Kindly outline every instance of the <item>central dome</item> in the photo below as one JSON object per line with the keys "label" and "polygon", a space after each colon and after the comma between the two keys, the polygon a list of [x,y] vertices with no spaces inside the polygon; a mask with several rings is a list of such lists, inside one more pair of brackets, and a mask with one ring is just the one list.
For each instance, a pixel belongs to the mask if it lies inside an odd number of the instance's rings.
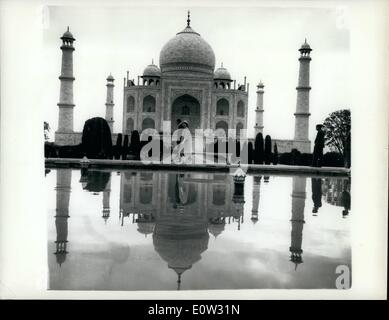
{"label": "central dome", "polygon": [[215,64],[215,55],[210,45],[196,32],[190,27],[189,20],[188,18],[188,25],[184,30],[176,34],[176,36],[167,42],[162,49],[160,53],[160,65],[162,73],[173,72],[186,72],[205,73],[209,75],[213,75]]}

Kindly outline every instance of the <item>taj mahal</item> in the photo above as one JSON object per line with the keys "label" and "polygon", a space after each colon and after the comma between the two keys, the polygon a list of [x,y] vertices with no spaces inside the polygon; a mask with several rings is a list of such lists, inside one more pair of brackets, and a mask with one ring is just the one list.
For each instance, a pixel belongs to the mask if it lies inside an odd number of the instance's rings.
{"label": "taj mahal", "polygon": [[[128,70],[123,82],[123,116],[122,129],[119,133],[130,135],[135,129],[139,132],[151,128],[165,133],[164,121],[170,121],[172,133],[177,127],[177,123],[183,120],[188,121],[191,134],[196,129],[223,129],[226,133],[228,129],[235,129],[237,136],[243,139],[253,139],[253,137],[240,136],[241,130],[247,130],[247,119],[253,115],[248,114],[248,99],[250,86],[245,77],[243,83],[237,83],[223,64],[219,67],[215,67],[215,54],[210,44],[192,28],[189,11],[186,26],[163,46],[159,55],[159,66],[153,62],[144,69],[143,74],[135,79],[131,79]],[[60,79],[60,92],[58,126],[55,136],[55,144],[60,145],[75,145],[81,142],[82,133],[73,131],[73,114],[76,106],[73,100],[73,83],[75,79],[73,72],[74,37],[68,29],[61,38],[62,64]],[[311,152],[311,143],[308,137],[309,127],[309,93],[311,88],[309,82],[311,48],[305,39],[300,49],[296,110],[294,114],[295,128],[293,139],[287,140],[272,139],[273,144],[277,143],[279,152],[289,152],[294,148],[302,152]],[[107,93],[105,118],[110,127],[114,142],[117,134],[113,132],[114,114],[114,77],[110,74],[106,80]],[[257,95],[254,133],[263,132],[264,94],[264,84],[260,81],[256,91]]]}

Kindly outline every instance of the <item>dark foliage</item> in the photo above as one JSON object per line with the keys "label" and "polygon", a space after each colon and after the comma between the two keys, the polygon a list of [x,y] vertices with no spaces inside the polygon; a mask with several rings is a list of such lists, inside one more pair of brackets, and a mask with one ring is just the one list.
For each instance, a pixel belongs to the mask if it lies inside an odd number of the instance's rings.
{"label": "dark foliage", "polygon": [[124,139],[122,149],[122,159],[125,160],[127,159],[127,156],[129,152],[129,138],[127,134],[124,137]]}
{"label": "dark foliage", "polygon": [[278,164],[278,156],[279,158],[278,152],[278,148],[276,142],[274,145],[273,151],[274,149],[273,156],[273,164],[276,165]]}
{"label": "dark foliage", "polygon": [[263,164],[264,158],[264,144],[263,137],[262,133],[258,133],[256,136],[255,140],[254,149],[254,163],[257,164]]}
{"label": "dark foliage", "polygon": [[237,139],[236,142],[236,156],[239,157],[240,157],[241,151],[241,144],[239,139]]}
{"label": "dark foliage", "polygon": [[312,163],[312,159],[313,157],[311,153],[302,153],[299,160],[298,165],[305,166],[310,166]]}
{"label": "dark foliage", "polygon": [[45,143],[44,152],[44,156],[47,158],[82,158],[84,155],[83,149],[81,144],[77,145],[70,146],[59,146],[53,143]]}
{"label": "dark foliage", "polygon": [[130,154],[132,159],[135,160],[140,160],[141,143],[140,138],[139,132],[136,130],[134,130],[131,135],[130,144]]}
{"label": "dark foliage", "polygon": [[343,156],[339,153],[335,152],[328,152],[323,155],[323,166],[332,167],[343,167],[344,165],[344,160]]}
{"label": "dark foliage", "polygon": [[345,145],[344,156],[344,165],[346,168],[350,168],[351,166],[351,132],[350,132],[347,137]]}
{"label": "dark foliage", "polygon": [[81,179],[87,184],[82,188],[91,192],[99,192],[104,191],[108,182],[110,178],[111,172],[99,171],[88,170],[82,175]]}
{"label": "dark foliage", "polygon": [[272,160],[271,143],[271,139],[270,135],[266,135],[265,139],[265,143],[264,156],[265,164],[269,165],[269,163],[270,165]]}
{"label": "dark foliage", "polygon": [[112,143],[111,132],[108,124],[106,120],[100,117],[96,117],[90,119],[85,122],[82,135],[82,148],[87,158],[94,159],[108,159],[112,158]]}
{"label": "dark foliage", "polygon": [[350,110],[344,109],[333,112],[326,118],[324,122],[325,134],[325,144],[333,150],[335,150],[343,156],[345,155],[346,149],[351,147],[347,144],[351,142],[351,115]]}
{"label": "dark foliage", "polygon": [[113,149],[114,158],[119,160],[122,153],[122,147],[123,149],[122,142],[122,135],[120,132],[117,136],[116,144],[115,145]]}
{"label": "dark foliage", "polygon": [[252,164],[254,160],[254,151],[253,144],[250,140],[248,143],[248,164]]}
{"label": "dark foliage", "polygon": [[[300,153],[298,150],[294,149],[289,153],[282,153],[279,157],[279,163],[282,164],[287,165],[310,166],[312,163],[312,154],[308,153]],[[331,167],[343,167],[343,156],[336,152],[329,152],[325,154],[324,153],[322,166]]]}
{"label": "dark foliage", "polygon": [[47,158],[55,158],[59,157],[59,147],[54,144],[55,143],[45,142],[44,147],[44,157]]}

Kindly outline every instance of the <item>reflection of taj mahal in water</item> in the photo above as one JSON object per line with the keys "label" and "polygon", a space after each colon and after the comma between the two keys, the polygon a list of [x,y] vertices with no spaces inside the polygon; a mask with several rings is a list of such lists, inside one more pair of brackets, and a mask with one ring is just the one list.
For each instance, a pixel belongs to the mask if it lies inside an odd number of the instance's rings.
{"label": "reflection of taj mahal in water", "polygon": [[[128,171],[121,173],[120,192],[120,214],[121,224],[128,223],[136,223],[138,232],[146,236],[151,235],[154,248],[157,253],[178,276],[178,286],[180,285],[182,273],[190,268],[201,259],[201,254],[208,249],[209,233],[215,237],[221,235],[228,224],[235,224],[238,233],[242,223],[257,223],[260,209],[260,192],[262,180],[262,176],[253,176],[251,219],[247,221],[243,220],[245,204],[243,182],[230,175],[203,173],[145,172]],[[72,176],[77,172],[67,169],[57,169],[57,207],[55,219],[57,233],[56,246],[57,263],[62,264],[66,260],[68,238],[69,204]],[[306,177],[292,177],[292,188],[291,237],[290,248],[285,248],[286,259],[290,253],[290,260],[297,265],[302,262],[302,245],[306,191]],[[80,182],[84,190],[91,192],[102,192],[102,217],[106,222],[110,217],[110,204],[111,172],[95,171],[90,170],[81,175]]]}
{"label": "reflection of taj mahal in water", "polygon": [[[131,80],[128,71],[123,86],[123,120],[120,132],[129,135],[134,130],[154,129],[158,132],[177,129],[177,123],[184,120],[188,123],[193,135],[195,129],[221,129],[225,131],[235,128],[237,136],[245,138],[241,133],[242,128],[247,130],[249,86],[245,76],[243,82],[237,84],[223,64],[215,70],[215,55],[211,46],[191,27],[188,13],[187,26],[164,45],[159,54],[159,67],[153,63],[145,68],[142,76]],[[73,112],[75,105],[73,99],[73,64],[74,38],[69,29],[62,35],[62,66],[60,78],[61,82],[58,123],[58,129],[55,134],[55,142],[59,145],[73,145],[81,142],[81,133],[73,131]],[[306,41],[301,47],[299,60],[300,66],[298,78],[296,110],[294,114],[295,122],[294,138],[289,140],[278,140],[273,138],[273,143],[277,142],[279,152],[290,152],[294,147],[303,152],[310,152],[310,141],[308,136],[310,111],[309,106],[311,49]],[[105,117],[113,133],[114,113],[114,78],[109,74],[107,81],[106,113]],[[264,127],[263,118],[264,107],[263,102],[264,86],[261,81],[257,87],[257,100],[255,112],[255,134],[262,132]],[[170,128],[163,128],[163,121],[170,121]]]}

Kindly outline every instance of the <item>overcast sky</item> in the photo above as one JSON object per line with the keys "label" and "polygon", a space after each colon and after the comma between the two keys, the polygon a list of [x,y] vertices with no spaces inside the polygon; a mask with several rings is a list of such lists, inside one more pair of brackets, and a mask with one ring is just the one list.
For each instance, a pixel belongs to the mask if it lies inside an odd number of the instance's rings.
{"label": "overcast sky", "polygon": [[185,27],[188,8],[191,12],[191,25],[212,47],[215,53],[217,68],[222,62],[237,82],[242,83],[245,75],[250,84],[248,134],[252,136],[255,118],[256,86],[261,79],[265,85],[264,108],[264,133],[280,139],[292,139],[294,134],[294,115],[296,104],[296,89],[298,77],[298,50],[306,37],[313,50],[311,68],[310,140],[315,138],[314,124],[322,122],[330,112],[343,108],[352,108],[349,91],[349,37],[347,11],[334,7],[322,8],[220,7],[97,7],[47,6],[43,11],[44,25],[43,34],[45,67],[42,71],[46,89],[41,99],[47,115],[46,119],[52,128],[51,138],[53,139],[57,124],[59,93],[59,78],[61,63],[60,37],[68,26],[76,39],[74,55],[74,103],[74,130],[81,131],[84,123],[89,117],[105,115],[106,77],[111,71],[115,78],[114,107],[114,132],[121,132],[123,96],[123,78],[129,69],[131,78],[135,79],[152,60],[158,64],[160,50],[166,42]]}

